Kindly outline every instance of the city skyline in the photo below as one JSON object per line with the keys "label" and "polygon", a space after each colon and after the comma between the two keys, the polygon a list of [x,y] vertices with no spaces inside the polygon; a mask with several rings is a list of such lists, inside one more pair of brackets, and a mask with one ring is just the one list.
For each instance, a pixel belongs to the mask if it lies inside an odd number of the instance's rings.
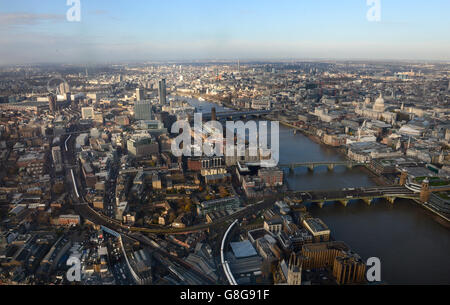
{"label": "city skyline", "polygon": [[308,59],[401,60],[432,60],[449,61],[450,40],[446,34],[450,26],[450,22],[445,14],[450,7],[447,1],[435,0],[424,3],[417,1],[381,1],[380,21],[371,21],[366,17],[371,7],[365,0],[356,0],[340,3],[333,1],[322,1],[318,4],[307,1],[285,1],[281,3],[270,1],[256,1],[218,3],[205,1],[173,1],[169,4],[152,1],[133,1],[133,7],[122,1],[81,1],[80,21],[71,22],[67,20],[66,15],[71,6],[62,1],[16,1],[12,3],[0,2],[0,43],[0,65],[44,63],[92,63],[181,60],[220,60],[225,59],[258,60]]}
{"label": "city skyline", "polygon": [[0,4],[0,286],[119,286],[144,285],[168,302],[276,301],[292,293],[305,295],[319,285],[334,301],[341,296],[326,292],[328,286],[449,285],[450,281],[450,45],[449,0],[379,0],[300,0],[190,1],[20,0]]}

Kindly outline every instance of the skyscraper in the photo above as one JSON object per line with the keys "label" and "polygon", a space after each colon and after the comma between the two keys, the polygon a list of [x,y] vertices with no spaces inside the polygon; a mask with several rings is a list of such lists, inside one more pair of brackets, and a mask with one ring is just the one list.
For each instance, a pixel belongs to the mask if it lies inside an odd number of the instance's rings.
{"label": "skyscraper", "polygon": [[161,104],[163,105],[166,104],[166,81],[167,80],[163,79],[159,81],[159,87],[158,89],[160,105]]}
{"label": "skyscraper", "polygon": [[52,152],[53,164],[54,162],[56,172],[60,172],[62,169],[62,161],[61,148],[58,146],[56,146],[52,148]]}
{"label": "skyscraper", "polygon": [[216,108],[214,107],[212,107],[211,112],[211,120],[213,121],[217,121]]}
{"label": "skyscraper", "polygon": [[137,120],[152,120],[152,109],[150,101],[146,100],[148,101],[143,100],[145,101],[136,101],[134,106],[135,118]]}
{"label": "skyscraper", "polygon": [[59,92],[61,95],[65,95],[68,91],[69,93],[70,88],[68,84],[66,82],[62,82],[59,86]]}
{"label": "skyscraper", "polygon": [[66,100],[70,105],[71,101],[71,93],[70,92],[66,92],[65,94],[66,98]]}
{"label": "skyscraper", "polygon": [[136,91],[136,100],[138,101],[142,101],[144,98],[144,90],[141,88],[137,88]]}
{"label": "skyscraper", "polygon": [[49,106],[50,112],[54,113],[56,110],[56,96],[52,94],[51,93],[48,97],[49,102]]}

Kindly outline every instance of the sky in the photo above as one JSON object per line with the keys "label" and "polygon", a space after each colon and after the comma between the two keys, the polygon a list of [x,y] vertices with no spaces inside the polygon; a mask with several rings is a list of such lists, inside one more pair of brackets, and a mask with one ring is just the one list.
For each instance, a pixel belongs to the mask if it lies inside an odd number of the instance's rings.
{"label": "sky", "polygon": [[378,0],[177,0],[80,0],[80,21],[70,22],[65,15],[73,5],[66,5],[73,0],[0,0],[0,65],[48,63],[102,63],[142,61],[189,60],[255,60],[302,59],[439,60],[450,61],[450,0],[380,0],[380,21],[369,21],[367,15],[372,6],[367,3]]}

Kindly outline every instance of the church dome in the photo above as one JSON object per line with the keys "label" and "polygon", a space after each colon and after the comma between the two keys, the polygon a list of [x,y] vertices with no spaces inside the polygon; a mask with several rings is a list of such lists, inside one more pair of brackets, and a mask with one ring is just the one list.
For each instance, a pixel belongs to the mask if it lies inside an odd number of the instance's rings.
{"label": "church dome", "polygon": [[379,112],[384,112],[385,110],[385,106],[384,102],[385,102],[383,97],[381,93],[380,96],[377,98],[373,107],[373,110]]}

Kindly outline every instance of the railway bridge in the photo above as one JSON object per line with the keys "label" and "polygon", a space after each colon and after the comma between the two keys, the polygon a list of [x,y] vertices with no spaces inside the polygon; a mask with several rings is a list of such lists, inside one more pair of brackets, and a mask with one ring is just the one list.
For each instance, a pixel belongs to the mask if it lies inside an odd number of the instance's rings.
{"label": "railway bridge", "polygon": [[383,198],[392,204],[394,204],[395,200],[399,198],[408,199],[420,199],[419,194],[416,193],[402,186],[395,185],[397,186],[383,186],[368,188],[350,188],[339,190],[313,191],[301,192],[295,192],[295,196],[304,202],[310,202],[317,203],[321,208],[327,202],[338,202],[345,206],[347,206],[350,201],[357,200],[361,200],[370,205],[374,200]]}
{"label": "railway bridge", "polygon": [[307,162],[295,163],[279,164],[278,166],[281,168],[288,168],[291,173],[293,173],[295,169],[300,167],[304,167],[308,168],[309,171],[313,172],[315,168],[322,166],[326,166],[330,171],[334,170],[335,167],[340,166],[344,166],[350,169],[357,166],[364,166],[367,164],[353,161],[323,161],[319,162]]}

